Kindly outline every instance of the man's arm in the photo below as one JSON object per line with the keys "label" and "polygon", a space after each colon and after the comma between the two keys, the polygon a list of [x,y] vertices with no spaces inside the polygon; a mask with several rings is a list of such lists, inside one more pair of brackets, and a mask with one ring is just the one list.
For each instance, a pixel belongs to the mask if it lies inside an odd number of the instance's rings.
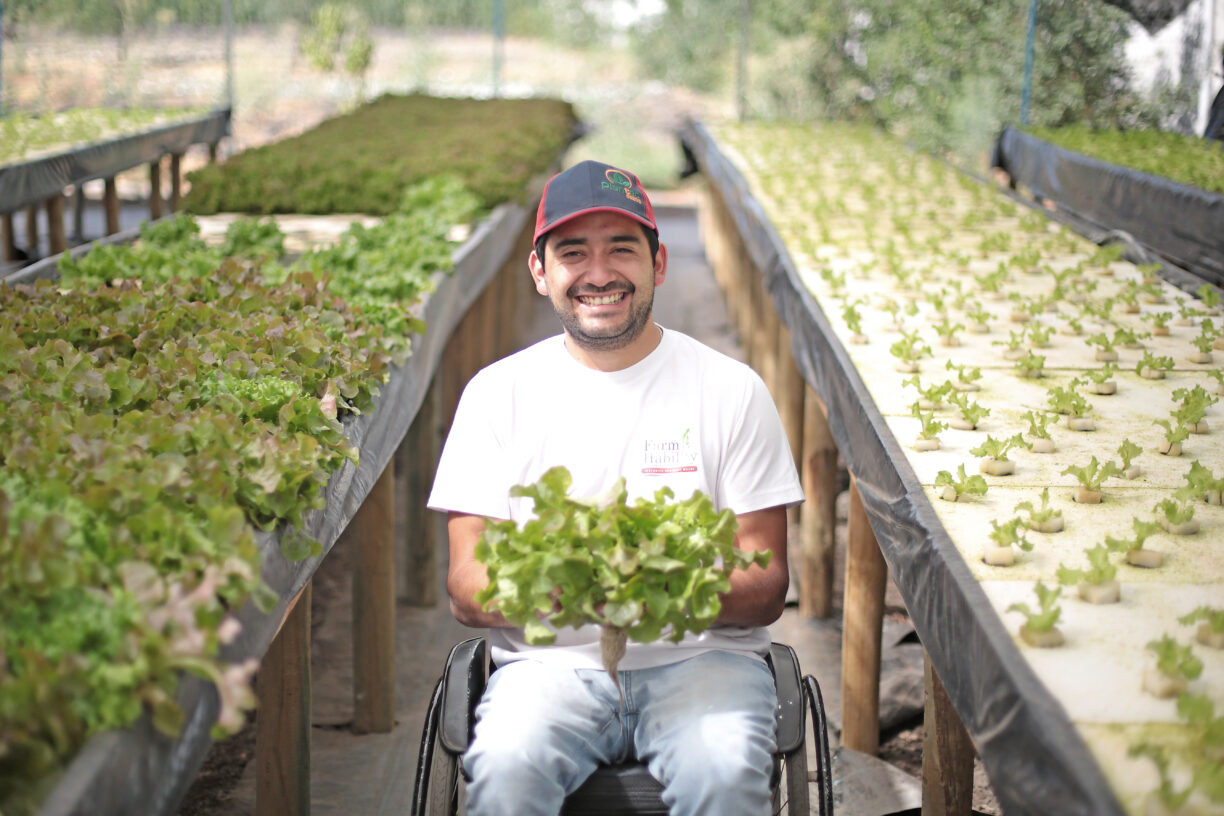
{"label": "man's arm", "polygon": [[736,546],[743,550],[772,552],[770,562],[764,569],[754,564],[747,570],[737,569],[730,574],[731,592],[721,595],[722,609],[717,620],[722,624],[741,626],[766,626],[777,620],[783,612],[789,580],[786,546],[787,534],[787,518],[785,506],[777,506],[737,515]]}
{"label": "man's arm", "polygon": [[485,628],[502,628],[512,626],[498,611],[485,612],[474,599],[474,595],[488,584],[487,570],[484,564],[476,560],[474,550],[481,534],[485,528],[484,516],[450,512],[448,518],[449,560],[447,586],[452,612],[459,622],[470,627]]}

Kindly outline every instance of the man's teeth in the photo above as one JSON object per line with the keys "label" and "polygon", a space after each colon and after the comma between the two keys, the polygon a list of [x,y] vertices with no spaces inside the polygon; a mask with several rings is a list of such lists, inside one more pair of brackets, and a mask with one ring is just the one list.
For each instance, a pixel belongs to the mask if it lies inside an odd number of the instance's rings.
{"label": "man's teeth", "polygon": [[579,299],[587,305],[606,305],[618,302],[623,298],[624,293],[615,293],[610,295],[600,296],[584,296]]}

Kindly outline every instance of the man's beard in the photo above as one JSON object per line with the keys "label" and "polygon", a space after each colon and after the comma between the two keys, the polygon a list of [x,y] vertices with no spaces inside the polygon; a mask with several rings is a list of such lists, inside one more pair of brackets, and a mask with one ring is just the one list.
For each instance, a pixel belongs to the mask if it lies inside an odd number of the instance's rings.
{"label": "man's beard", "polygon": [[576,300],[576,295],[596,295],[622,291],[629,295],[636,294],[636,289],[631,284],[610,284],[606,287],[598,289],[585,287],[567,292],[566,308],[562,308],[550,298],[551,305],[566,332],[578,346],[590,350],[618,350],[626,347],[639,337],[651,321],[653,298],[653,288],[645,300],[635,302],[629,315],[628,321],[620,329],[604,333],[589,333],[583,328],[576,312],[568,307],[568,303]]}

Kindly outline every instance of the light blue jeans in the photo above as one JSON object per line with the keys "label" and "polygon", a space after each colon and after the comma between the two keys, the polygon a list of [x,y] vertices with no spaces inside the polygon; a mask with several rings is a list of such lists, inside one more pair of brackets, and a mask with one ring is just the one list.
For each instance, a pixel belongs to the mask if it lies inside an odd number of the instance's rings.
{"label": "light blue jeans", "polygon": [[711,652],[668,666],[619,672],[625,703],[605,671],[559,669],[528,660],[511,662],[494,672],[478,708],[474,739],[462,762],[471,779],[468,789],[468,814],[479,816],[498,814],[556,816],[565,796],[577,789],[600,763],[615,763],[637,755],[664,786],[664,799],[672,816],[747,816],[770,813],[771,756],[776,746],[774,713],[777,698],[772,675],[765,663],[727,652]]}

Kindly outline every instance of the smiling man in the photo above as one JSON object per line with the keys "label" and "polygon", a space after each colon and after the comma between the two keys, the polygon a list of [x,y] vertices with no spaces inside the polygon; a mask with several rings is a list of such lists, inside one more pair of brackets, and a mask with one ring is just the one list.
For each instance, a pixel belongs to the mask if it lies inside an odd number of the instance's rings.
{"label": "smiling man", "polygon": [[[479,371],[464,390],[439,465],[428,506],[448,512],[449,552],[447,587],[453,612],[464,625],[488,628],[495,670],[479,707],[473,743],[464,758],[469,814],[554,814],[598,765],[639,757],[662,784],[671,814],[768,814],[775,689],[763,657],[770,642],[767,626],[782,613],[788,580],[785,507],[803,500],[801,488],[777,411],[760,378],[746,366],[652,320],[655,291],[666,279],[667,251],[659,239],[653,208],[637,177],[621,169],[587,160],[551,178],[539,203],[529,267],[537,292],[549,299],[564,331]],[[679,640],[629,645],[618,672],[619,689],[602,669],[598,626],[561,630],[550,646],[533,646],[495,610],[483,610],[473,597],[489,580],[474,551],[487,517],[525,522],[531,515],[531,500],[509,496],[511,486],[532,483],[557,464],[571,470],[573,496],[597,496],[623,477],[630,501],[668,486],[681,499],[699,490],[737,516],[736,547],[771,552],[769,566],[735,571],[715,626]]]}

